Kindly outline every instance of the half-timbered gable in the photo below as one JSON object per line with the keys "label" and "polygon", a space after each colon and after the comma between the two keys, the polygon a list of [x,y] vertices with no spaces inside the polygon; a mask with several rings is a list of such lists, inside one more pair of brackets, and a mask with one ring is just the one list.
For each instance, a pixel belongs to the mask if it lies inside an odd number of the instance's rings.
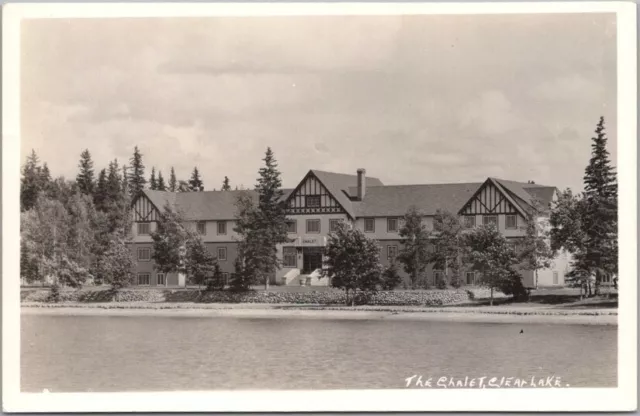
{"label": "half-timbered gable", "polygon": [[512,197],[497,183],[490,179],[488,179],[465,204],[459,211],[459,215],[477,215],[520,214],[526,217],[527,215]]}
{"label": "half-timbered gable", "polygon": [[317,177],[311,170],[288,197],[286,201],[287,215],[306,214],[318,214],[341,213],[346,213],[345,209],[323,183]]}
{"label": "half-timbered gable", "polygon": [[151,200],[144,194],[140,194],[136,199],[133,204],[133,222],[151,222],[159,220],[159,213],[157,208]]}

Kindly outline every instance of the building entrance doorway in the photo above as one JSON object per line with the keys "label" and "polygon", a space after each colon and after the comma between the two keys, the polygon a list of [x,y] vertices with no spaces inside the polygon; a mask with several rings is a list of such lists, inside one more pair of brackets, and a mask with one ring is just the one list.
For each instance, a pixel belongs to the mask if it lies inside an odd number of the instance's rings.
{"label": "building entrance doorway", "polygon": [[303,247],[303,268],[302,273],[307,274],[312,273],[314,270],[322,268],[322,263],[323,247]]}

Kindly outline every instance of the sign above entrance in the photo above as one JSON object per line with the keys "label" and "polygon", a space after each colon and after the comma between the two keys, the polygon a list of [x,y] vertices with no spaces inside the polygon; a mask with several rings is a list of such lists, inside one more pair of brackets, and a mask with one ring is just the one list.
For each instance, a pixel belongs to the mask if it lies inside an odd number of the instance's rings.
{"label": "sign above entrance", "polygon": [[326,237],[322,236],[323,237],[317,236],[319,237],[300,237],[296,238],[295,242],[295,246],[301,247],[310,246],[326,246]]}

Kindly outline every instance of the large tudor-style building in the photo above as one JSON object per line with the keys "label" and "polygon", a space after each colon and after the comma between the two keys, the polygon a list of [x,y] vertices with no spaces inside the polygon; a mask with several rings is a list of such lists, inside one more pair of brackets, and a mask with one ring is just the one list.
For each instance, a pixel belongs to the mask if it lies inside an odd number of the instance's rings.
{"label": "large tudor-style building", "polygon": [[[272,279],[274,283],[292,285],[326,285],[329,279],[319,277],[318,269],[322,269],[323,251],[329,234],[338,221],[347,221],[379,242],[381,263],[387,266],[403,247],[399,234],[402,218],[410,207],[415,207],[423,214],[426,227],[431,230],[437,209],[459,214],[468,228],[483,224],[495,224],[505,237],[514,242],[525,235],[526,218],[531,216],[534,202],[548,208],[558,195],[555,187],[490,178],[483,182],[465,183],[385,186],[378,178],[367,178],[364,169],[358,169],[357,175],[340,174],[311,169],[295,188],[283,190],[287,209],[291,242],[277,247],[283,266]],[[163,275],[153,268],[151,232],[155,231],[163,207],[168,204],[182,213],[186,226],[199,232],[211,253],[216,257],[226,278],[232,273],[237,252],[238,237],[234,230],[235,202],[240,192],[248,192],[258,199],[254,191],[237,191],[171,192],[146,190],[133,201],[133,253],[137,263],[135,284],[154,286],[185,286],[184,276],[176,274]],[[569,266],[569,257],[563,253],[554,259],[551,268],[538,271],[536,278],[531,271],[522,271],[524,284],[528,287],[562,285]],[[426,277],[432,285],[443,271],[428,267]],[[477,275],[472,271],[464,271],[463,284],[473,285]],[[537,221],[545,221],[544,214]]]}

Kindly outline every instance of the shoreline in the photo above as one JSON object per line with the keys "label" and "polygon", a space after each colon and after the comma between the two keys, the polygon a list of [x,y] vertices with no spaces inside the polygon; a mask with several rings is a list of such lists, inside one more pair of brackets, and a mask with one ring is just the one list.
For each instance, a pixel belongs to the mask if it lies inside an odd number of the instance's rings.
{"label": "shoreline", "polygon": [[545,308],[507,308],[498,306],[492,307],[451,307],[441,308],[386,306],[360,306],[352,307],[333,305],[257,304],[180,304],[121,302],[123,303],[97,303],[93,304],[77,303],[50,304],[46,303],[22,303],[21,315],[119,316],[152,316],[175,317],[216,317],[262,319],[328,319],[361,320],[398,320],[497,323],[525,323],[600,325],[618,325],[617,311],[605,310],[568,310]]}

